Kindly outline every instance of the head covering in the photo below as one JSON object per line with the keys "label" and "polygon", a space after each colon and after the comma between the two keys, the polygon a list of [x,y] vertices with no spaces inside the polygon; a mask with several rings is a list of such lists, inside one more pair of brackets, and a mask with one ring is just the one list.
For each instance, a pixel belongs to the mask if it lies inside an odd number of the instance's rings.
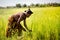
{"label": "head covering", "polygon": [[27,10],[24,11],[27,12],[29,14],[33,14],[33,13],[30,9],[30,8]]}

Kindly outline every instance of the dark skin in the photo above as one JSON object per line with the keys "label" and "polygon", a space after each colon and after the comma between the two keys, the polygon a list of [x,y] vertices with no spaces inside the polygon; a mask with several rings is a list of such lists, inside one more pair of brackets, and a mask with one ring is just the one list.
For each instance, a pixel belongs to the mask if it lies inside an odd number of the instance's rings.
{"label": "dark skin", "polygon": [[[8,26],[11,26],[7,28],[6,35],[7,37],[11,37],[11,28],[13,30],[14,29],[18,29],[18,35],[19,37],[23,29],[25,32],[26,30],[27,29],[30,33],[32,30],[29,30],[27,27],[26,22],[26,18],[30,17],[31,14],[29,14],[26,12],[21,14],[19,13],[18,13],[14,15],[13,15],[7,20],[9,21]],[[21,24],[20,23],[22,20],[24,23],[24,27],[27,28],[25,29],[23,28]],[[15,23],[14,28],[12,25]]]}
{"label": "dark skin", "polygon": [[32,14],[29,14],[25,13],[26,17],[24,20],[22,17],[22,16],[25,17],[25,16],[22,15],[21,17],[20,16],[17,22],[17,24],[21,24],[20,23],[22,19],[24,23],[24,27],[29,31],[32,31],[28,29],[26,24],[26,18],[28,17]]}

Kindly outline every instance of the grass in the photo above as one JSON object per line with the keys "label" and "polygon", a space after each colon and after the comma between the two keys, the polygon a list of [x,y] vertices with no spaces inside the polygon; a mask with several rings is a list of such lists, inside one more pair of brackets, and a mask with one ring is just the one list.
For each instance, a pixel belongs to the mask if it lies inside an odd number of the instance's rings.
{"label": "grass", "polygon": [[[24,36],[22,40],[60,40],[60,7],[45,7],[43,8],[31,8],[31,9],[34,13],[28,18],[27,18],[26,22],[27,20],[27,25],[29,29],[32,29],[32,32],[24,32],[23,30],[23,36]],[[12,8],[8,9],[0,9],[0,40],[19,40],[15,37],[18,37],[16,35],[11,38],[6,38],[5,35],[8,21],[8,17],[12,15],[13,14],[17,13],[18,12],[22,12],[28,8],[16,8],[10,9]],[[22,25],[24,24],[22,23],[21,21]]]}

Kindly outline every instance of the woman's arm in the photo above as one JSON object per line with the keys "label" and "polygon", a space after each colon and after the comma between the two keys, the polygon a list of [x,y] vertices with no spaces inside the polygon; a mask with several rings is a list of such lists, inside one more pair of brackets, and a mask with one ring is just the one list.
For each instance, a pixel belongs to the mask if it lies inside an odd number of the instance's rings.
{"label": "woman's arm", "polygon": [[32,32],[32,30],[29,30],[26,24],[26,18],[24,21],[24,25],[26,29],[30,32]]}

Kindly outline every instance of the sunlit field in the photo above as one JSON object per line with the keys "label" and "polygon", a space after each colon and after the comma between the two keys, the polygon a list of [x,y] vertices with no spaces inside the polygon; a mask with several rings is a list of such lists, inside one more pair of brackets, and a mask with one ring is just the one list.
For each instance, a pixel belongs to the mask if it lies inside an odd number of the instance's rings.
{"label": "sunlit field", "polygon": [[[17,38],[17,34],[16,34],[10,38],[6,38],[6,36],[5,35],[8,22],[9,15],[10,17],[11,15],[19,12],[23,12],[29,8],[14,8],[4,9],[0,9],[0,40],[60,40],[60,7],[43,7],[41,8],[32,8],[30,9],[34,12],[33,13],[30,17],[26,19],[26,23],[28,27],[28,28],[32,30],[32,32],[27,32],[29,31],[26,32],[22,31],[22,35],[23,37],[21,39]],[[23,25],[23,22],[20,23]]]}

